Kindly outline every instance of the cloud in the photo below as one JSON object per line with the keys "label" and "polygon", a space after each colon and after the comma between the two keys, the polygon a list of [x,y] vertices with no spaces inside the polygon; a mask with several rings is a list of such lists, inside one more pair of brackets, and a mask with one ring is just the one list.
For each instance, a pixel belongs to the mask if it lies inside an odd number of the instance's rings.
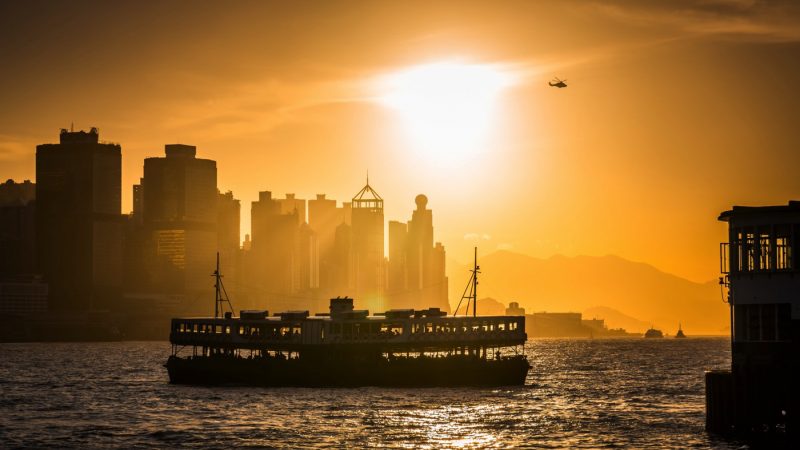
{"label": "cloud", "polygon": [[647,27],[664,27],[680,34],[684,37],[709,37],[760,42],[800,42],[800,2],[733,0],[684,0],[673,2],[653,2],[625,1],[596,3],[592,4],[592,9],[625,24]]}
{"label": "cloud", "polygon": [[28,156],[31,152],[32,145],[28,142],[15,136],[0,134],[0,161],[7,161],[19,159],[21,157]]}

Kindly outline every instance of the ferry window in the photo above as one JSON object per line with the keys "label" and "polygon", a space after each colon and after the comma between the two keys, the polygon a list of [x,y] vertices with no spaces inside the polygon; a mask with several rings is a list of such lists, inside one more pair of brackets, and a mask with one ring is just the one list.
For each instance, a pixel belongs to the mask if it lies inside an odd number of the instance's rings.
{"label": "ferry window", "polygon": [[506,328],[505,323],[501,323],[497,325],[498,330],[503,331],[505,331]]}
{"label": "ferry window", "polygon": [[196,333],[198,332],[198,326],[197,324],[193,324],[192,329],[193,332]]}
{"label": "ferry window", "polygon": [[221,325],[214,325],[215,333],[219,334],[222,333],[223,329]]}
{"label": "ferry window", "polygon": [[231,332],[231,327],[228,325],[226,325],[225,328],[225,334],[230,334]]}
{"label": "ferry window", "polygon": [[513,331],[517,329],[517,323],[515,322],[511,322],[509,325],[509,330]]}
{"label": "ferry window", "polygon": [[429,333],[433,331],[433,324],[431,323],[426,323],[425,326],[425,332],[427,332]]}

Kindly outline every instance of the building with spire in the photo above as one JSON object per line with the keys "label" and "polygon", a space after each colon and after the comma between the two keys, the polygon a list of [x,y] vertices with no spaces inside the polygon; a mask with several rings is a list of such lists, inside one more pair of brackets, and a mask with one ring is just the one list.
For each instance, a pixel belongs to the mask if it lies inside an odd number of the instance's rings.
{"label": "building with spire", "polygon": [[365,186],[352,198],[351,225],[351,245],[352,259],[351,263],[355,301],[360,303],[360,307],[374,311],[383,311],[386,307],[385,301],[386,265],[384,254],[384,209],[383,200],[380,196],[369,184],[368,176]]}

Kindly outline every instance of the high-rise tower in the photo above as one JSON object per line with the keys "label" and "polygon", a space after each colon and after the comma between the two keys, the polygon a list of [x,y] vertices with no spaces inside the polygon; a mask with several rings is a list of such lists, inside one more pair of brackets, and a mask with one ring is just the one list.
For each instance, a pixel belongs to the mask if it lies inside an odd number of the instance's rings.
{"label": "high-rise tower", "polygon": [[355,300],[362,306],[374,311],[382,311],[385,307],[384,299],[385,281],[384,234],[384,219],[383,200],[369,184],[367,178],[367,184],[352,198],[351,237],[352,259],[355,293]]}
{"label": "high-rise tower", "polygon": [[[215,161],[196,158],[196,147],[182,144],[165,145],[165,157],[145,158],[144,173],[141,184],[141,208],[143,225],[155,258],[147,264],[154,287],[163,292],[182,293],[204,292],[208,290],[208,275],[213,271],[218,243],[218,209],[217,170]],[[196,304],[185,304],[185,308],[198,311],[206,305],[199,300]]]}
{"label": "high-rise tower", "polygon": [[50,308],[58,310],[83,310],[110,306],[120,293],[122,268],[123,223],[121,213],[121,147],[117,144],[99,142],[99,131],[93,127],[89,132],[61,130],[59,144],[38,144],[36,155],[36,213],[37,265],[50,286]]}

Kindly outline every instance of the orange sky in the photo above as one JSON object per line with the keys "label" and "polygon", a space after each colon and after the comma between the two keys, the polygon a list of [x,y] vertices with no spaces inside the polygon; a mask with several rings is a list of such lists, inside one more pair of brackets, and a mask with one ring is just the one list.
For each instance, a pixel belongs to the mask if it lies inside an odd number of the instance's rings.
{"label": "orange sky", "polygon": [[[716,222],[717,213],[733,204],[784,203],[798,193],[800,87],[800,5],[722,0],[669,3],[629,1],[603,2],[239,2],[232,3],[176,2],[142,5],[137,2],[2,3],[0,11],[0,178],[33,179],[35,144],[57,141],[59,129],[74,121],[76,128],[100,127],[102,139],[123,144],[123,211],[131,210],[131,186],[142,174],[143,157],[162,155],[164,143],[197,144],[199,156],[218,160],[220,190],[231,190],[242,202],[244,232],[249,226],[249,205],[262,189],[311,199],[318,192],[343,201],[359,190],[368,169],[372,186],[386,199],[386,220],[408,220],[416,193],[427,193],[434,216],[437,238],[445,243],[450,257],[465,261],[476,241],[484,254],[501,247],[535,256],[617,254],[701,282],[718,276],[718,242],[724,239],[724,224]],[[497,66],[516,80],[500,92],[493,107],[490,137],[475,151],[448,150],[445,157],[417,147],[398,113],[380,102],[380,79],[412,67],[441,62]],[[549,88],[546,82],[555,76],[568,79],[568,89]]]}

